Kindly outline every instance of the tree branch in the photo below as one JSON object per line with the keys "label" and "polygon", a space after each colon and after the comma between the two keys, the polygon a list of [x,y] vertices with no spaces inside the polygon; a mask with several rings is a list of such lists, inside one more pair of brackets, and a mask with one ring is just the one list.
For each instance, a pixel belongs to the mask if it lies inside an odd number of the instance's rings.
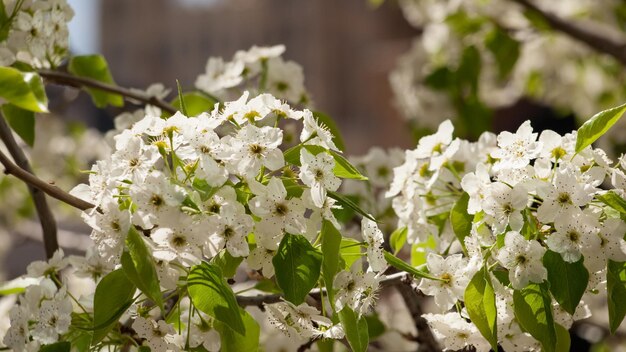
{"label": "tree branch", "polygon": [[402,296],[407,307],[413,319],[417,332],[417,336],[415,339],[419,344],[418,351],[424,352],[441,351],[438,343],[435,338],[433,333],[428,324],[425,318],[422,317],[423,312],[420,303],[420,299],[423,295],[418,290],[413,281],[404,276],[400,285],[396,285],[396,288]]}
{"label": "tree branch", "polygon": [[[38,215],[41,226],[45,251],[48,259],[52,257],[54,253],[58,248],[57,233],[57,228],[56,221],[46,199],[45,195],[41,190],[30,185],[27,185]],[[28,159],[16,141],[11,130],[4,117],[0,117],[0,137],[6,146],[9,152],[21,170],[33,175]]]}
{"label": "tree branch", "polygon": [[565,34],[576,40],[577,40],[598,51],[612,56],[623,65],[626,65],[626,42],[619,42],[583,27],[578,24],[572,23],[542,9],[529,0],[512,0],[512,1],[537,14],[552,28]]}
{"label": "tree branch", "polygon": [[35,188],[47,194],[52,197],[64,202],[72,206],[81,210],[85,210],[96,207],[95,205],[74,196],[40,179],[30,172],[13,163],[5,154],[0,151],[0,162],[5,168],[5,174],[11,174],[24,182],[30,186]]}
{"label": "tree branch", "polygon": [[151,105],[159,107],[163,111],[173,114],[177,112],[176,108],[164,101],[154,96],[149,95],[142,92],[108,84],[87,78],[76,76],[61,72],[48,70],[40,70],[39,75],[51,83],[78,88],[92,88],[120,95],[127,99],[133,99],[141,102],[147,105]]}

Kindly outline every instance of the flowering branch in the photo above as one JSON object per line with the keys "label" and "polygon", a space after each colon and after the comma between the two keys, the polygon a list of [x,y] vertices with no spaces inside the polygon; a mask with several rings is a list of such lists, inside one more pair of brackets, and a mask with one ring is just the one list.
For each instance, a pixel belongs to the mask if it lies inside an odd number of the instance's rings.
{"label": "flowering branch", "polygon": [[[74,196],[62,190],[61,189],[46,182],[37,177],[31,172],[21,167],[12,162],[4,153],[0,152],[0,162],[5,168],[5,174],[11,174],[18,178],[30,186],[29,188],[33,187],[47,194],[52,197],[64,202],[72,206],[81,210],[85,210],[96,207],[92,204]],[[55,244],[56,242],[56,235],[55,237]]]}
{"label": "flowering branch", "polygon": [[131,99],[139,101],[147,105],[152,105],[158,107],[162,110],[172,114],[176,113],[177,109],[166,102],[154,96],[149,95],[142,92],[104,83],[102,82],[86,78],[72,75],[66,73],[48,70],[40,70],[39,74],[48,81],[56,84],[78,88],[86,87],[93,88],[120,95],[128,99]]}
{"label": "flowering branch", "polygon": [[529,0],[512,0],[512,1],[537,14],[551,27],[577,40],[598,51],[612,56],[626,66],[626,43],[613,40],[599,33],[593,32],[574,23],[569,22],[551,13],[545,11],[533,3]]}
{"label": "flowering branch", "polygon": [[[58,247],[56,221],[48,204],[44,193],[38,188],[29,185],[28,188],[34,203],[42,228],[43,240],[47,258],[51,258]],[[21,170],[34,177],[33,173],[28,160],[23,151],[17,143],[13,135],[9,126],[4,118],[0,118],[0,137],[6,146],[9,152]],[[9,159],[3,155],[4,159]]]}

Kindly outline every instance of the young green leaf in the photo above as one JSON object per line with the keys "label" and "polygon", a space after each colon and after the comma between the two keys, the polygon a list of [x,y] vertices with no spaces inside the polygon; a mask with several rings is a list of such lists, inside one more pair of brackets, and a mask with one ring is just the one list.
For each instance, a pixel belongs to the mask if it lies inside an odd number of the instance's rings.
{"label": "young green leaf", "polygon": [[489,273],[484,266],[472,278],[465,291],[464,300],[467,311],[470,318],[477,328],[489,343],[494,351],[498,351],[497,324],[497,315],[495,295],[491,280]]}
{"label": "young green leaf", "polygon": [[321,234],[321,251],[323,255],[322,260],[322,276],[324,280],[330,302],[334,307],[334,300],[333,281],[335,276],[339,270],[340,249],[342,237],[340,233],[331,222],[324,220],[322,225]]}
{"label": "young green leaf", "polygon": [[18,294],[24,292],[26,288],[31,285],[35,285],[39,284],[40,279],[33,278],[23,277],[19,277],[7,282],[5,282],[0,284],[0,295],[7,295]]}
{"label": "young green leaf", "polygon": [[577,132],[577,138],[575,151],[578,153],[590,145],[606,132],[612,126],[620,119],[626,110],[626,104],[624,104],[613,108],[605,110],[594,115],[579,128]]}
{"label": "young green leaf", "polygon": [[276,254],[272,261],[275,268],[275,275],[278,285],[284,291],[285,299],[296,305],[303,303],[306,296],[316,284],[319,278],[322,264],[322,253],[315,249],[305,237],[301,235],[296,235],[286,234],[283,238]]}
{"label": "young green leaf", "polygon": [[130,281],[158,306],[163,310],[163,301],[158,277],[153,259],[145,244],[141,234],[133,227],[131,227],[126,238],[126,246],[121,258],[122,269]]}
{"label": "young green leaf", "polygon": [[496,60],[499,76],[502,79],[506,78],[515,66],[520,54],[520,43],[504,30],[496,26],[492,31],[487,34],[485,38],[485,46],[493,55]]}
{"label": "young green leaf", "polygon": [[61,341],[63,342],[59,342],[52,344],[40,346],[42,347],[38,350],[41,352],[70,352],[71,348],[71,346],[70,342],[66,341]]}
{"label": "young green leaf", "polygon": [[47,106],[48,102],[42,79],[39,75],[33,72],[22,72],[14,68],[8,67],[0,67],[0,96],[10,103],[23,109],[35,112],[48,112]]}
{"label": "young green leaf", "polygon": [[12,104],[4,104],[2,107],[2,113],[10,126],[20,137],[27,144],[32,147],[34,145],[35,133],[35,117],[34,112],[23,109]]}
{"label": "young green leaf", "polygon": [[[87,55],[83,56],[78,56],[71,58],[68,67],[69,72],[77,76],[83,77],[109,84],[115,84],[115,83],[109,70],[108,65],[104,57],[100,55]],[[93,88],[86,88],[96,106],[100,108],[106,107],[108,105],[119,107],[124,106],[124,101],[122,96],[117,94],[107,92]]]}
{"label": "young green leaf", "polygon": [[596,194],[595,197],[603,203],[616,210],[622,214],[626,214],[626,201],[620,196],[614,192],[610,191],[603,194]]}
{"label": "young green leaf", "polygon": [[221,269],[216,265],[204,262],[200,264],[192,267],[187,280],[188,285],[187,290],[194,306],[201,311],[222,322],[235,332],[243,335],[247,332],[235,295],[223,276]]}
{"label": "young green leaf", "polygon": [[335,161],[335,165],[333,169],[333,172],[337,177],[349,179],[364,180],[368,180],[368,178],[360,173],[360,171],[355,167],[346,159],[339,153],[329,149],[329,152],[333,157]]}
{"label": "young green leaf", "polygon": [[217,265],[222,271],[224,277],[228,278],[232,278],[236,273],[237,269],[243,260],[243,257],[233,257],[227,250],[223,249],[216,256],[212,258],[211,263]]}
{"label": "young green leaf", "polygon": [[[198,92],[190,92],[186,93],[183,93],[182,96],[186,110],[189,115],[187,116],[197,116],[204,112],[208,112],[212,111],[214,107],[217,102],[214,100]],[[171,103],[172,106],[178,110],[182,111],[181,98],[180,96],[177,96]]]}
{"label": "young green leaf", "polygon": [[404,271],[418,277],[436,280],[440,279],[436,278],[425,272],[418,270],[395,256],[389,252],[385,251],[384,254],[386,262],[389,264],[400,270]]}
{"label": "young green leaf", "polygon": [[427,254],[431,251],[436,249],[437,243],[433,235],[429,235],[426,241],[422,241],[411,245],[410,264],[414,267],[418,267],[427,263]]}
{"label": "young green leaf", "polygon": [[626,314],[626,305],[623,303],[626,302],[626,263],[622,262],[615,262],[609,259],[607,269],[607,301],[609,316],[609,322],[611,333],[614,333],[621,324]]}
{"label": "young green leaf", "polygon": [[134,302],[133,297],[137,288],[127,277],[121,268],[105,275],[97,285],[94,296],[94,305],[93,336],[90,344],[94,345],[101,341],[117,323],[119,319],[130,306]]}
{"label": "young green leaf", "polygon": [[182,114],[189,117],[186,105],[185,98],[180,83],[177,79],[176,82],[178,94],[179,105],[180,105],[179,109]]}
{"label": "young green leaf", "polygon": [[361,208],[354,202],[345,196],[333,191],[327,191],[328,196],[336,200],[341,207],[346,207],[367,218],[373,221],[377,220]]}
{"label": "young green leaf", "polygon": [[367,320],[363,317],[359,317],[353,310],[346,306],[338,314],[344,329],[346,337],[350,346],[354,352],[365,352],[368,348],[369,340]]}
{"label": "young green leaf", "polygon": [[343,270],[350,270],[351,266],[359,259],[363,256],[362,252],[361,250],[362,246],[360,242],[354,239],[350,238],[341,238],[340,252],[341,260],[343,263]]}
{"label": "young green leaf", "polygon": [[468,214],[467,209],[469,200],[469,196],[465,191],[454,206],[450,212],[450,221],[452,228],[464,251],[466,250],[464,240],[470,234],[474,217],[472,215]]}
{"label": "young green leaf", "polygon": [[408,228],[406,226],[397,229],[391,233],[389,241],[391,248],[392,249],[394,254],[397,254],[402,248],[406,242],[408,232]]}
{"label": "young green leaf", "polygon": [[565,262],[560,254],[549,250],[547,250],[543,258],[543,262],[548,272],[548,281],[550,284],[550,290],[554,298],[564,310],[573,315],[586,289],[589,279],[589,274],[586,268],[584,267],[582,258],[578,261],[574,263]]}
{"label": "young green leaf", "polygon": [[552,303],[545,283],[540,284],[532,284],[521,290],[515,290],[513,294],[514,304],[514,313],[517,320],[523,330],[527,332],[541,343],[544,351],[549,352],[554,352],[556,347],[556,336],[555,325],[552,310]]}
{"label": "young green leaf", "polygon": [[571,340],[570,336],[569,331],[559,324],[555,324],[556,340],[556,345],[555,352],[567,352],[571,351]]}
{"label": "young green leaf", "polygon": [[332,140],[339,150],[345,151],[345,145],[342,137],[338,127],[334,120],[330,116],[318,111],[314,111],[313,114],[316,120],[326,126],[333,136]]}
{"label": "young green leaf", "polygon": [[220,351],[225,352],[257,351],[259,347],[260,328],[259,325],[251,315],[243,309],[240,308],[239,314],[242,318],[244,328],[244,332],[240,333],[232,329],[226,324],[216,321],[214,324],[214,328],[220,333],[221,341],[221,347]]}

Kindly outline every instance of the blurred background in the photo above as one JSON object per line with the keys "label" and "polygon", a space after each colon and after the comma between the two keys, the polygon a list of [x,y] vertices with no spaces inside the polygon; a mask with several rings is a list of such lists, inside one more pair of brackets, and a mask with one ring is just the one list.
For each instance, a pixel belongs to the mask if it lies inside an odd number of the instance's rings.
{"label": "blurred background", "polygon": [[[367,1],[359,0],[342,1],[330,0],[305,1],[256,0],[70,0],[76,14],[70,25],[70,47],[74,54],[102,53],[107,59],[113,76],[119,85],[144,89],[151,84],[159,81],[167,87],[175,87],[177,78],[183,87],[192,88],[196,77],[204,71],[208,56],[222,56],[228,61],[237,50],[246,50],[253,45],[266,46],[285,44],[287,49],[284,57],[303,66],[305,77],[305,85],[311,93],[315,108],[328,114],[337,120],[346,141],[348,154],[363,154],[371,145],[409,147],[413,144],[405,123],[392,104],[392,94],[387,78],[400,54],[407,51],[417,31],[406,22],[397,3],[390,1],[375,9]],[[91,117],[91,122],[104,130],[111,120]],[[91,103],[83,96],[85,102],[80,109],[90,109]],[[73,115],[78,118],[86,111],[74,111]],[[91,114],[95,117],[101,113],[94,109]]]}

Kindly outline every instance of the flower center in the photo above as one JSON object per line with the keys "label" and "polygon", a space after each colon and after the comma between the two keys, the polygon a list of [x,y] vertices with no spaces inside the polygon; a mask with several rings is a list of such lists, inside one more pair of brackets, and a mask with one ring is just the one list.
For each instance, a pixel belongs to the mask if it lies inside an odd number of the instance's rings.
{"label": "flower center", "polygon": [[558,195],[557,200],[561,205],[570,204],[572,204],[572,201],[570,195],[567,193],[563,192]]}

